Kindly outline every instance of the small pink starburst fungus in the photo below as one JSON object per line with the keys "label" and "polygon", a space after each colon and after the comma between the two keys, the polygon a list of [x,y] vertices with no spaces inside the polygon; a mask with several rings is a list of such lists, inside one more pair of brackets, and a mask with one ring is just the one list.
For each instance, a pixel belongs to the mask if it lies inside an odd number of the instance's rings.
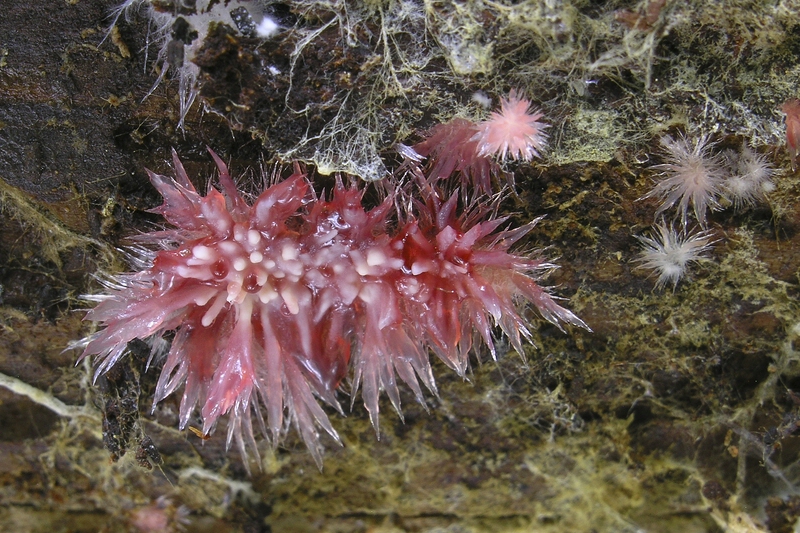
{"label": "small pink starburst fungus", "polygon": [[672,283],[674,291],[679,281],[685,274],[690,263],[696,262],[706,259],[706,255],[714,241],[711,232],[707,230],[687,233],[685,229],[679,233],[672,227],[667,226],[663,220],[655,226],[649,236],[636,236],[642,244],[642,251],[636,261],[640,263],[639,268],[649,269],[658,275],[655,286],[656,290]]}
{"label": "small pink starburst fungus", "polygon": [[204,434],[211,433],[222,416],[228,414],[228,445],[234,439],[244,455],[248,446],[256,452],[253,419],[275,447],[291,425],[296,428],[319,466],[323,457],[318,428],[340,440],[318,399],[342,412],[336,393],[343,380],[352,374],[352,400],[359,389],[373,426],[379,434],[379,394],[385,391],[398,414],[401,410],[397,379],[406,383],[421,404],[425,402],[420,383],[436,394],[429,350],[462,377],[468,369],[470,351],[482,342],[495,357],[492,325],[499,326],[519,353],[523,351],[521,337],[530,338],[530,327],[516,304],[529,303],[550,323],[587,327],[575,314],[559,305],[538,281],[555,266],[543,260],[509,251],[537,222],[514,229],[500,229],[506,219],[490,217],[493,211],[477,203],[459,210],[459,194],[446,195],[415,166],[414,178],[370,210],[362,204],[363,188],[338,181],[329,198],[317,198],[306,175],[297,164],[291,177],[268,187],[250,204],[237,190],[225,164],[211,152],[219,169],[220,190],[210,186],[205,197],[196,191],[176,154],[174,160],[175,179],[150,172],[150,180],[165,199],[157,210],[174,228],[142,235],[141,270],[114,276],[105,283],[106,294],[89,297],[98,303],[86,316],[103,327],[77,344],[84,349],[81,357],[95,356],[99,376],[125,356],[127,343],[137,338],[158,341],[169,332],[175,332],[156,386],[154,405],[182,388],[178,423],[184,429],[199,410]]}
{"label": "small pink starburst fungus", "polygon": [[478,141],[479,155],[484,156],[499,155],[503,160],[508,156],[514,159],[527,161],[540,157],[540,153],[546,144],[547,134],[543,131],[549,126],[539,121],[544,115],[537,109],[531,109],[529,100],[519,97],[515,90],[511,90],[509,97],[501,100],[501,110],[492,112],[490,118],[478,125],[478,131],[473,138]]}
{"label": "small pink starburst fungus", "polygon": [[493,177],[504,176],[509,185],[513,187],[513,174],[503,173],[493,158],[499,156],[501,160],[509,158],[527,161],[538,158],[546,145],[547,135],[544,131],[549,125],[539,121],[544,116],[538,109],[531,109],[530,101],[517,95],[513,89],[507,98],[501,99],[501,110],[492,112],[489,118],[477,124],[464,118],[456,118],[432,128],[425,140],[413,146],[413,151],[423,158],[431,158],[432,164],[427,175],[434,179],[445,179],[457,171],[466,185],[486,194],[491,194],[491,182]]}
{"label": "small pink starburst fungus", "polygon": [[721,209],[718,200],[722,192],[725,176],[720,156],[711,153],[708,136],[704,135],[693,141],[683,136],[675,139],[668,135],[661,138],[661,143],[666,153],[666,162],[655,167],[661,171],[661,177],[653,189],[641,199],[655,197],[662,201],[655,214],[656,218],[660,217],[664,212],[677,204],[679,217],[683,226],[687,227],[690,204],[694,215],[701,227],[707,227],[707,213],[709,209],[715,211]]}

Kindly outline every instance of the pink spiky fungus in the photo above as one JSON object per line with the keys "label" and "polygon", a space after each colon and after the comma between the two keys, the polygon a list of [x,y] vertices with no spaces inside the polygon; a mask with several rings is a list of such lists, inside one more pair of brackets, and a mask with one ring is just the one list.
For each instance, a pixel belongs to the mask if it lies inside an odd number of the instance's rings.
{"label": "pink spiky fungus", "polygon": [[519,97],[514,89],[507,98],[501,100],[501,111],[492,112],[490,118],[478,125],[478,133],[473,137],[478,141],[479,155],[483,156],[498,155],[503,159],[509,156],[514,159],[527,161],[540,157],[540,153],[546,144],[547,136],[544,130],[549,126],[539,121],[544,115],[537,109],[531,109],[529,100]]}
{"label": "pink spiky fungus", "polygon": [[533,228],[536,221],[517,229],[500,229],[506,219],[491,217],[492,210],[468,206],[459,212],[459,194],[448,195],[412,161],[412,178],[371,209],[362,204],[363,187],[338,180],[329,198],[317,198],[306,173],[296,164],[291,177],[268,187],[250,205],[238,190],[222,160],[211,152],[218,168],[221,191],[210,186],[205,197],[196,191],[176,154],[173,158],[175,179],[150,172],[150,180],[165,199],[156,210],[175,228],[141,236],[142,270],[112,277],[106,284],[106,294],[89,298],[100,303],[86,316],[104,327],[80,342],[83,357],[95,355],[98,375],[107,371],[125,355],[128,341],[161,337],[170,330],[175,332],[157,384],[154,405],[183,387],[179,423],[184,429],[199,410],[204,434],[212,432],[221,416],[228,414],[228,445],[234,439],[244,455],[248,446],[257,451],[252,420],[276,446],[290,425],[297,429],[319,467],[323,459],[318,428],[340,440],[318,399],[342,412],[336,396],[339,385],[352,372],[352,398],[359,389],[374,428],[379,435],[379,395],[384,390],[398,414],[401,409],[397,378],[406,383],[424,406],[423,386],[437,393],[429,359],[430,350],[462,377],[468,369],[468,353],[482,341],[494,357],[493,324],[499,327],[522,354],[522,337],[530,338],[530,328],[516,304],[528,301],[550,323],[587,327],[575,314],[559,305],[538,280],[555,266],[545,261],[511,252],[511,247]]}
{"label": "pink spiky fungus", "polygon": [[797,168],[797,156],[800,149],[800,100],[796,99],[791,99],[783,103],[782,110],[785,115],[786,134],[787,146],[791,160],[791,167],[794,172]]}
{"label": "pink spiky fungus", "polygon": [[544,130],[550,126],[540,121],[543,115],[537,108],[531,108],[530,101],[519,96],[513,89],[508,97],[501,100],[501,110],[492,112],[488,119],[477,124],[461,117],[433,127],[425,140],[413,146],[413,150],[423,158],[429,158],[434,162],[427,176],[435,179],[446,179],[456,172],[467,185],[484,194],[490,194],[492,190],[492,180],[504,176],[509,186],[513,186],[513,175],[503,172],[492,157],[499,156],[503,161],[508,157],[529,162],[534,158],[539,158],[547,143],[547,135]]}

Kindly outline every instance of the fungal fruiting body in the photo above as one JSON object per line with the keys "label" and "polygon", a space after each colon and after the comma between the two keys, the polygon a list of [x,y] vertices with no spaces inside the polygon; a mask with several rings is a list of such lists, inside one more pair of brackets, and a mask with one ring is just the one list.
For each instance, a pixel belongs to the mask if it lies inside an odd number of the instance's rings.
{"label": "fungal fruiting body", "polygon": [[539,121],[544,115],[537,109],[532,109],[528,100],[517,95],[516,91],[512,90],[507,98],[501,100],[501,110],[492,112],[490,118],[478,125],[478,133],[473,137],[478,141],[479,154],[483,156],[492,155],[498,155],[503,159],[509,156],[515,159],[529,161],[536,157],[540,157],[540,153],[546,144],[547,136],[544,130],[549,126]]}
{"label": "fungal fruiting body", "polygon": [[800,100],[796,99],[790,99],[784,103],[781,109],[786,116],[785,120],[787,148],[789,152],[791,161],[791,167],[794,172],[797,167],[797,156],[800,149]]}
{"label": "fungal fruiting body", "polygon": [[212,153],[219,170],[220,191],[210,186],[206,196],[197,193],[178,158],[174,156],[175,179],[150,172],[151,181],[165,199],[157,210],[175,228],[141,236],[143,270],[113,277],[86,317],[104,327],[81,342],[83,357],[96,355],[98,375],[110,369],[125,353],[127,343],[134,339],[160,339],[166,332],[175,331],[155,392],[156,404],[183,386],[179,424],[185,428],[199,408],[204,433],[211,433],[221,416],[228,413],[228,444],[234,438],[243,453],[248,445],[256,450],[252,420],[277,444],[290,423],[296,427],[318,464],[322,464],[318,428],[339,439],[317,398],[341,411],[335,391],[352,370],[352,398],[359,389],[374,428],[379,430],[379,394],[384,390],[399,414],[398,377],[424,403],[420,382],[434,394],[436,390],[429,360],[429,349],[461,376],[468,369],[468,354],[481,340],[494,355],[493,324],[502,329],[518,352],[522,353],[521,337],[530,337],[529,326],[514,304],[528,301],[552,324],[586,326],[575,314],[559,305],[537,281],[554,266],[542,260],[512,253],[509,249],[536,224],[503,230],[504,218],[495,219],[482,207],[459,209],[459,194],[446,195],[415,166],[415,178],[369,210],[362,203],[363,189],[338,181],[329,198],[317,198],[305,173],[298,166],[287,180],[271,185],[251,204],[239,193],[224,163]]}
{"label": "fungal fruiting body", "polygon": [[771,178],[773,170],[766,158],[743,143],[740,151],[729,150],[715,154],[707,136],[701,136],[693,140],[683,137],[675,139],[667,135],[660,140],[666,152],[666,162],[654,167],[662,172],[655,186],[644,198],[657,197],[662,201],[655,213],[656,218],[677,204],[677,215],[683,227],[687,227],[690,207],[701,227],[707,227],[707,211],[722,210],[721,200],[739,210],[752,207],[764,201],[766,197],[774,188]]}
{"label": "fungal fruiting body", "polygon": [[677,204],[679,217],[684,227],[687,225],[690,206],[699,224],[705,228],[707,224],[707,210],[720,210],[718,199],[722,191],[725,176],[720,156],[711,153],[708,136],[701,136],[692,141],[686,137],[673,138],[669,135],[662,137],[661,142],[666,154],[666,162],[655,167],[663,173],[656,185],[644,198],[656,197],[663,201],[656,211],[656,218],[660,217],[665,211]]}
{"label": "fungal fruiting body", "polygon": [[446,123],[435,126],[424,141],[414,145],[413,150],[423,158],[430,158],[433,164],[427,175],[434,179],[445,179],[457,172],[470,187],[489,195],[492,189],[492,179],[502,175],[513,187],[513,175],[502,172],[499,166],[491,157],[498,156],[503,160],[507,158],[529,161],[540,156],[547,142],[547,135],[544,130],[549,126],[541,121],[543,114],[537,109],[531,107],[530,101],[518,95],[513,89],[507,98],[502,98],[500,111],[494,111],[488,119],[478,123],[462,118],[455,118]]}
{"label": "fungal fruiting body", "polygon": [[640,267],[652,270],[658,277],[656,281],[656,289],[672,284],[673,291],[691,263],[704,260],[714,241],[709,230],[692,232],[683,231],[679,232],[662,221],[654,226],[654,230],[650,236],[636,236],[642,244],[642,250],[638,259]]}
{"label": "fungal fruiting body", "polygon": [[752,207],[765,200],[767,194],[773,191],[775,187],[771,180],[773,170],[766,157],[754,151],[744,144],[740,152],[730,150],[726,152],[727,167],[730,173],[723,182],[723,195],[738,210],[748,207]]}
{"label": "fungal fruiting body", "polygon": [[[655,225],[649,237],[637,237],[644,247],[638,260],[641,268],[651,269],[658,274],[656,289],[672,283],[674,290],[690,264],[704,259],[713,242],[711,233],[707,230],[707,210],[722,210],[721,200],[739,210],[752,207],[766,200],[767,196],[775,187],[771,180],[773,169],[765,157],[743,143],[740,151],[730,150],[719,153],[712,152],[713,145],[705,135],[692,141],[685,137],[675,139],[667,135],[660,140],[666,151],[666,162],[655,167],[662,171],[660,182],[642,198],[657,197],[663,201],[656,211],[656,219],[674,205],[678,205],[676,218],[680,218],[681,226],[680,233],[663,221]],[[690,204],[702,231],[688,232],[688,216]]]}

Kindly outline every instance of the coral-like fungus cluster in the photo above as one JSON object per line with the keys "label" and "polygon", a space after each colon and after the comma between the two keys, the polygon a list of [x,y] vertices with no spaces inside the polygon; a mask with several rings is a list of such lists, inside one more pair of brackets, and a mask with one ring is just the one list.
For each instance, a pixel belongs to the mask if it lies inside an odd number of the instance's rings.
{"label": "coral-like fungus cluster", "polygon": [[[468,369],[470,351],[482,342],[494,356],[493,326],[499,326],[519,353],[523,352],[521,337],[530,338],[530,326],[516,304],[529,302],[548,322],[586,327],[576,315],[559,305],[538,280],[555,266],[539,258],[513,253],[510,248],[532,229],[536,221],[519,228],[501,229],[507,219],[494,217],[496,202],[463,201],[462,189],[443,180],[441,161],[454,155],[441,149],[468,135],[474,153],[460,155],[474,168],[497,169],[488,151],[528,158],[541,150],[540,114],[528,115],[528,102],[513,95],[487,124],[497,124],[492,128],[463,121],[448,127],[449,137],[436,130],[426,166],[423,155],[404,146],[403,180],[387,184],[388,194],[372,209],[362,203],[363,187],[339,178],[330,196],[317,197],[306,172],[296,165],[290,178],[270,185],[250,204],[237,189],[224,163],[212,152],[219,170],[220,191],[211,186],[205,197],[196,190],[176,155],[174,159],[175,179],[150,172],[151,181],[165,199],[157,210],[174,228],[140,236],[142,269],[107,280],[105,295],[90,297],[100,303],[86,315],[105,327],[82,341],[83,356],[96,355],[98,374],[108,371],[126,352],[127,343],[135,339],[159,339],[170,330],[175,332],[156,389],[156,404],[183,386],[179,426],[186,427],[200,409],[204,434],[213,431],[220,417],[229,413],[228,436],[244,452],[249,444],[256,451],[253,419],[276,445],[290,424],[296,426],[318,465],[322,460],[318,428],[339,439],[318,399],[341,411],[335,392],[352,372],[352,395],[359,389],[375,429],[379,429],[379,395],[383,390],[400,413],[399,380],[407,383],[419,402],[424,403],[420,382],[433,393],[437,392],[429,360],[430,350],[462,377]],[[468,180],[472,177],[462,166],[448,163],[446,174]]]}

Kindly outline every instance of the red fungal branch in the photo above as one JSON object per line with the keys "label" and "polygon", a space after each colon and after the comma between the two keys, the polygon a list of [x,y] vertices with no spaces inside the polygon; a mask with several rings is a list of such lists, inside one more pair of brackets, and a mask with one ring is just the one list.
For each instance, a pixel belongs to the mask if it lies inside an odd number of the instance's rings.
{"label": "red fungal branch", "polygon": [[290,423],[298,430],[318,465],[322,462],[319,427],[338,442],[338,436],[317,398],[341,411],[335,391],[352,370],[354,399],[359,388],[374,428],[379,432],[379,394],[385,391],[400,414],[399,377],[425,405],[421,384],[436,394],[429,358],[430,350],[462,377],[467,370],[469,353],[481,341],[495,355],[492,327],[499,326],[519,353],[523,351],[521,337],[530,338],[530,327],[516,304],[527,301],[554,325],[587,326],[539,285],[539,279],[555,266],[539,259],[513,253],[511,249],[537,222],[515,229],[499,229],[506,219],[493,219],[487,209],[471,208],[459,214],[457,195],[443,196],[436,173],[426,176],[416,162],[410,162],[415,179],[395,193],[409,198],[422,196],[423,200],[396,202],[392,194],[370,210],[362,204],[363,188],[338,181],[329,198],[316,198],[307,175],[298,168],[287,180],[269,186],[250,206],[238,191],[224,163],[211,151],[219,170],[221,192],[211,186],[205,197],[196,191],[175,154],[175,179],[150,172],[151,181],[165,199],[157,210],[175,228],[141,237],[158,251],[143,252],[146,269],[113,277],[86,318],[101,323],[102,329],[82,341],[83,357],[95,355],[98,374],[106,372],[125,354],[127,342],[176,332],[156,385],[155,404],[183,387],[179,425],[186,428],[199,408],[204,433],[212,432],[220,416],[229,414],[228,443],[234,438],[243,454],[248,445],[256,452],[253,419],[276,446]]}
{"label": "red fungal branch", "polygon": [[630,29],[634,29],[644,31],[650,31],[656,24],[668,0],[651,0],[646,5],[643,11],[637,12],[625,9],[621,9],[614,12],[614,16],[616,20],[622,23]]}
{"label": "red fungal branch", "polygon": [[784,103],[781,109],[786,116],[785,121],[786,130],[787,148],[789,152],[791,160],[791,167],[794,172],[797,168],[797,156],[800,151],[800,100],[796,99],[790,99]]}

